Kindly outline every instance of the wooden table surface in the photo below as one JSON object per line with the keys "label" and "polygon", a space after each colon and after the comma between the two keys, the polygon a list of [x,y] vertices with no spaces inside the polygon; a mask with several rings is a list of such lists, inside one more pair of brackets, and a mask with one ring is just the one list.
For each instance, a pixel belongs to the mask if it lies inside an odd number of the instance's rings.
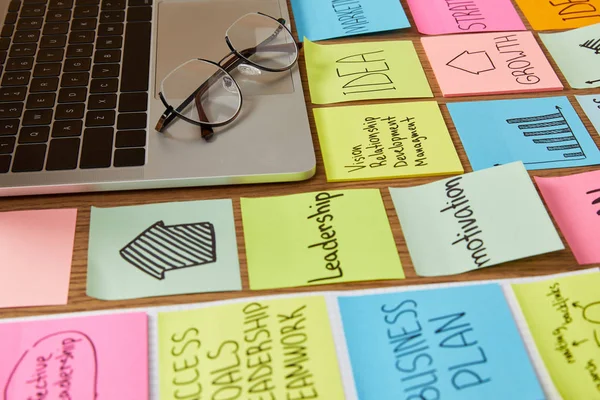
{"label": "wooden table surface", "polygon": [[[561,234],[566,249],[561,251],[502,264],[459,275],[430,278],[418,277],[415,273],[392,201],[387,188],[421,185],[441,178],[411,178],[359,182],[327,183],[316,132],[306,77],[303,52],[299,61],[317,161],[316,174],[311,179],[299,182],[211,187],[94,193],[5,198],[0,199],[0,211],[76,207],[78,212],[68,304],[64,306],[40,307],[0,310],[0,318],[118,308],[139,307],[201,302],[269,294],[385,287],[433,283],[520,277],[543,275],[594,267],[599,265],[579,266]],[[86,296],[86,278],[90,206],[109,207],[140,204],[222,198],[233,198],[235,220],[238,239],[238,250],[244,290],[237,292],[180,295],[121,301],[102,301]],[[348,189],[353,188],[380,188],[402,264],[407,279],[339,284],[273,290],[249,291],[239,198],[244,197],[261,197],[317,191]],[[472,171],[445,104],[447,100],[443,98],[419,40],[420,36],[414,27],[406,30],[328,41],[323,44],[383,40],[412,40],[416,48],[437,101],[441,104],[441,109],[466,173]],[[532,94],[484,96],[455,98],[450,101],[462,101],[557,96],[568,96],[597,145],[600,145],[600,138],[572,95],[600,94],[600,89],[571,90],[553,60],[549,58],[564,86],[565,90]],[[530,176],[560,176],[589,171],[600,168],[596,167],[530,171]],[[332,106],[378,103],[375,101],[336,104]],[[413,101],[406,99],[378,101],[379,103]],[[405,3],[404,6],[412,26],[414,22]],[[283,259],[280,267],[285,268],[287,260]],[[539,45],[544,48],[538,37]]]}

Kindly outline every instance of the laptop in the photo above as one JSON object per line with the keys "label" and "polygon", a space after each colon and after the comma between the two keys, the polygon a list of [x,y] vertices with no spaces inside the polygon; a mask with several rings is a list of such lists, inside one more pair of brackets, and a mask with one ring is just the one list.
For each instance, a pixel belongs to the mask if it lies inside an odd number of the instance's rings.
{"label": "laptop", "polygon": [[190,59],[201,58],[218,61],[230,51],[224,39],[227,28],[245,13],[258,12],[290,21],[286,0],[0,0],[4,18],[0,36],[0,58],[2,62],[0,84],[0,196],[31,195],[38,194],[294,181],[309,179],[315,173],[315,156],[298,65],[288,71],[262,74],[258,77],[235,77],[243,96],[241,115],[232,123],[216,129],[212,141],[202,140],[199,127],[180,120],[175,121],[162,134],[153,129],[165,108],[158,95],[162,79],[174,68]]}

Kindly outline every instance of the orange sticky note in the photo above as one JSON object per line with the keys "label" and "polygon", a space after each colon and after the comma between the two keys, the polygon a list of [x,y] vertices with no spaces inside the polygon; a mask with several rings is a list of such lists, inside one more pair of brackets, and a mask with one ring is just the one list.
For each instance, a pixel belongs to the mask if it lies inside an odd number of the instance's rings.
{"label": "orange sticky note", "polygon": [[47,210],[17,211],[0,213],[0,307],[16,307],[67,304],[77,209],[51,209]]}
{"label": "orange sticky note", "polygon": [[536,182],[545,201],[579,264],[600,263],[600,246],[597,241],[600,236],[600,170],[589,172],[567,176],[543,178],[535,177]]}
{"label": "orange sticky note", "polygon": [[531,32],[502,32],[500,33],[488,33],[425,37],[421,40],[440,87],[445,97],[467,95],[549,91],[562,89],[563,86]]}
{"label": "orange sticky note", "polygon": [[576,28],[593,24],[600,22],[600,0],[555,0],[551,1],[547,0],[516,0],[518,5],[534,30],[559,30]]}

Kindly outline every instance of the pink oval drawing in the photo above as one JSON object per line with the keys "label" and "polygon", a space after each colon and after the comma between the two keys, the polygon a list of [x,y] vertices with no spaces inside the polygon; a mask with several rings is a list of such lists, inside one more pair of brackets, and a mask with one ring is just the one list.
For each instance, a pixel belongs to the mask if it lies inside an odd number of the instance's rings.
{"label": "pink oval drawing", "polygon": [[76,331],[64,331],[48,335],[40,339],[29,349],[25,351],[13,369],[5,386],[3,400],[17,400],[21,399],[36,400],[97,400],[97,359],[96,350],[92,341],[86,334]]}

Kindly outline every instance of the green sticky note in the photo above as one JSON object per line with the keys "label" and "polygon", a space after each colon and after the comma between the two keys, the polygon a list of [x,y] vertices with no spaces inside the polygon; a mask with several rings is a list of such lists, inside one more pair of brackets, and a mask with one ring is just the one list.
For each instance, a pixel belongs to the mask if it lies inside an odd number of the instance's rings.
{"label": "green sticky note", "polygon": [[328,181],[347,181],[390,178],[462,173],[463,169],[437,103],[433,101],[322,108],[313,110]]}
{"label": "green sticky note", "polygon": [[558,277],[532,283],[514,284],[512,286],[542,359],[556,387],[563,399],[600,399],[600,290],[600,272],[586,274]]}
{"label": "green sticky note", "polygon": [[559,33],[539,33],[540,38],[543,42],[572,88],[580,89],[600,87],[600,23]]}
{"label": "green sticky note", "polygon": [[163,312],[158,314],[158,352],[159,400],[182,400],[207,399],[221,400],[314,399],[341,400],[345,399],[325,298],[320,295],[243,302],[175,312]]}
{"label": "green sticky note", "polygon": [[91,213],[88,257],[87,294],[92,297],[108,300],[190,293],[241,290],[241,282],[234,220],[231,200],[206,200],[200,201],[179,202],[108,208],[92,207]]}
{"label": "green sticky note", "polygon": [[509,261],[563,249],[563,244],[523,164],[520,161],[414,187],[389,189],[406,239],[407,246],[417,274],[423,276],[435,276],[456,274]]}
{"label": "green sticky note", "polygon": [[413,44],[410,40],[398,41],[360,42],[322,45],[314,43],[306,39],[304,43],[305,58],[311,99],[314,104],[322,104],[371,99],[413,98],[434,97]]}
{"label": "green sticky note", "polygon": [[241,206],[249,277],[251,289],[263,289],[325,284],[344,282],[389,279],[403,279],[404,275],[381,195],[378,189],[358,189],[360,190],[328,191],[262,198],[241,198]]}

